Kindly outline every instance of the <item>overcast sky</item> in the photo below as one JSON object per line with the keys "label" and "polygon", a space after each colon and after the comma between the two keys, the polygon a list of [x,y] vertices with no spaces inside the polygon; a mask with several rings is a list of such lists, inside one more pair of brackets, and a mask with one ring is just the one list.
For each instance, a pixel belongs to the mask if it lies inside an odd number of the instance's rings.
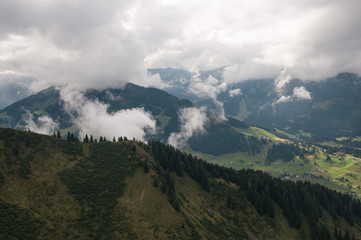
{"label": "overcast sky", "polygon": [[361,74],[361,1],[355,0],[326,1],[320,0],[291,1],[287,0],[254,0],[250,1],[230,0],[225,1],[199,0],[141,0],[137,1],[125,0],[0,0],[0,82],[4,75],[14,74],[37,80],[33,85],[34,90],[39,90],[51,85],[68,84],[79,88],[117,86],[129,81],[145,85],[158,79],[149,79],[146,74],[146,69],[156,67],[171,67],[184,68],[192,71],[205,70],[227,65],[226,80],[232,82],[255,78],[277,78],[283,68],[291,76],[307,80],[311,79],[315,80],[333,76],[339,72],[347,71]]}

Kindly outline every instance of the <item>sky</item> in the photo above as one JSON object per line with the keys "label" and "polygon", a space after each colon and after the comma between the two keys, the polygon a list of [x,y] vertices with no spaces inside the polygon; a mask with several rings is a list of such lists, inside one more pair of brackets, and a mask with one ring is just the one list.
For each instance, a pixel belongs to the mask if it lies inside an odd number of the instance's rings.
{"label": "sky", "polygon": [[35,79],[31,87],[35,92],[52,85],[70,85],[74,88],[100,88],[122,86],[129,81],[146,86],[162,84],[159,78],[147,76],[146,68],[171,67],[184,68],[191,71],[205,70],[226,66],[225,78],[227,82],[235,82],[257,78],[276,78],[283,69],[292,77],[307,80],[317,80],[334,76],[339,72],[352,72],[361,74],[361,13],[361,2],[357,0],[334,1],[316,0],[293,1],[281,0],[257,0],[249,1],[229,0],[225,1],[199,0],[109,0],[105,1],[69,0],[0,0],[0,82],[14,75],[14,79],[19,79],[19,75],[28,78]]}
{"label": "sky", "polygon": [[[182,68],[195,73],[225,66],[224,80],[221,84],[211,77],[202,82],[197,78],[190,86],[189,92],[209,96],[220,109],[220,119],[225,119],[222,103],[217,100],[217,96],[229,84],[251,79],[268,78],[274,79],[279,98],[274,104],[301,99],[312,99],[310,94],[303,86],[293,90],[293,95],[283,95],[283,87],[293,78],[304,80],[320,80],[334,76],[340,72],[351,72],[361,75],[361,13],[361,0],[306,0],[300,1],[278,0],[254,0],[250,1],[230,0],[225,1],[205,0],[13,0],[0,0],[0,89],[13,82],[27,91],[36,92],[54,85],[61,88],[61,97],[70,113],[76,108],[77,113],[72,119],[82,135],[86,133],[97,135],[114,134],[144,139],[146,128],[151,132],[156,131],[155,121],[151,115],[142,108],[129,109],[109,114],[106,110],[108,106],[98,102],[89,102],[80,92],[90,88],[103,89],[110,87],[123,87],[128,81],[144,86],[164,87],[159,75],[148,76],[147,69],[169,67]],[[182,124],[195,127],[172,135],[169,141],[181,147],[192,134],[202,132],[206,122],[204,109],[182,109],[179,114]],[[30,116],[27,125],[36,131],[46,133],[56,130],[58,123],[45,115],[37,122]],[[242,89],[233,89],[229,96],[242,94]],[[110,124],[117,131],[108,132]],[[1,92],[7,99],[11,93]],[[198,122],[202,125],[188,124]],[[19,98],[23,93],[17,92]]]}

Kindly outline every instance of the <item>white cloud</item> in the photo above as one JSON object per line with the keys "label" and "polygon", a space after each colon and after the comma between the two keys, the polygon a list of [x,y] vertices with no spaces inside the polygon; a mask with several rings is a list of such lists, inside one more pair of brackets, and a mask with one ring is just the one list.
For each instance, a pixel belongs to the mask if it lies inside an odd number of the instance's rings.
{"label": "white cloud", "polygon": [[63,89],[61,92],[61,96],[65,104],[65,110],[73,116],[73,122],[78,129],[81,137],[85,137],[85,134],[92,135],[95,137],[104,136],[111,140],[114,137],[125,136],[131,139],[133,137],[139,140],[145,141],[145,137],[147,133],[155,134],[156,128],[156,122],[150,113],[141,108],[124,109],[113,113],[107,113],[108,105],[97,101],[90,101],[84,98],[82,93],[74,91],[69,91],[69,89]]}
{"label": "white cloud", "polygon": [[361,29],[360,0],[340,1],[298,1],[274,0],[244,1],[230,0],[225,2],[200,0],[166,1],[147,0],[131,1],[120,0],[100,1],[75,0],[71,1],[31,1],[14,0],[0,2],[0,71],[13,71],[36,79],[33,85],[34,91],[53,85],[69,84],[78,89],[114,87],[123,86],[125,82],[129,81],[148,86],[152,81],[147,77],[146,68],[176,66],[195,71],[216,68],[220,66],[229,66],[225,72],[225,80],[226,84],[247,79],[264,78],[276,78],[281,69],[287,68],[287,73],[294,78],[307,79],[319,79],[333,76],[337,73],[348,71],[361,74]]}
{"label": "white cloud", "polygon": [[312,99],[310,91],[309,93],[304,86],[300,86],[302,87],[295,87],[293,90],[293,94],[290,96],[285,96],[283,95],[273,103],[273,105],[276,104],[288,102],[292,102],[294,99],[301,100],[310,100]]}
{"label": "white cloud", "polygon": [[281,96],[279,99],[274,102],[274,104],[276,104],[288,102],[292,101],[292,97],[290,96]]}
{"label": "white cloud", "polygon": [[238,88],[236,89],[229,90],[229,96],[232,97],[237,96],[242,94],[241,89]]}
{"label": "white cloud", "polygon": [[300,86],[302,87],[295,87],[293,90],[293,96],[297,98],[297,99],[306,100],[312,99],[310,92],[307,91],[304,86]]}
{"label": "white cloud", "polygon": [[200,109],[193,107],[189,108],[185,108],[181,109],[179,113],[179,117],[181,124],[181,129],[179,133],[171,133],[170,137],[168,139],[168,143],[178,148],[183,148],[186,144],[189,138],[190,138],[195,134],[199,133],[203,133],[205,131],[204,126],[207,122],[208,121],[207,116],[205,112],[205,109]]}
{"label": "white cloud", "polygon": [[283,69],[280,74],[275,80],[274,85],[275,83],[275,88],[277,92],[282,93],[285,87],[291,80],[292,79],[290,75],[287,74],[286,69]]}
{"label": "white cloud", "polygon": [[220,92],[223,92],[227,90],[227,86],[225,82],[220,81],[210,75],[207,79],[200,79],[198,75],[197,75],[192,78],[191,83],[188,88],[188,91],[196,95],[201,98],[211,98],[216,106],[217,107],[216,111],[217,117],[221,120],[226,120],[223,105],[223,103],[217,100],[217,97]]}
{"label": "white cloud", "polygon": [[26,122],[25,128],[37,133],[50,135],[51,134],[58,130],[58,123],[48,116],[44,115],[39,117],[35,123],[34,118],[32,114],[28,113],[29,114],[29,118]]}

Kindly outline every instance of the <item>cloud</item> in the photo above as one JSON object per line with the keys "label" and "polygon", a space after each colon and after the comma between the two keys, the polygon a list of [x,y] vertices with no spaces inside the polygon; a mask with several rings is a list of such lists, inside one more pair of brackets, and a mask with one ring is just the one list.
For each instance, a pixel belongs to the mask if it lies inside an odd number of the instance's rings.
{"label": "cloud", "polygon": [[217,79],[210,75],[209,77],[205,79],[201,79],[200,80],[199,75],[195,75],[191,80],[191,83],[188,88],[188,91],[192,93],[201,98],[211,98],[213,101],[217,109],[215,109],[215,113],[220,120],[226,120],[223,105],[223,103],[217,100],[217,97],[219,93],[227,90],[227,86],[225,82],[217,80]]}
{"label": "cloud", "polygon": [[181,124],[180,128],[180,132],[176,133],[172,133],[168,139],[168,143],[178,148],[184,148],[189,138],[191,138],[194,134],[201,133],[205,132],[204,125],[207,123],[208,119],[204,109],[202,108],[200,109],[193,107],[189,108],[185,108],[181,109],[179,113],[179,117]]}
{"label": "cloud", "polygon": [[232,97],[237,96],[242,94],[241,90],[242,89],[239,88],[235,89],[229,90],[229,96]]}
{"label": "cloud", "polygon": [[48,116],[44,115],[45,116],[40,116],[37,120],[37,121],[34,120],[34,116],[33,115],[29,113],[29,118],[26,122],[25,128],[37,133],[50,135],[51,134],[58,130],[58,123]]}
{"label": "cloud", "polygon": [[304,86],[300,86],[302,87],[295,87],[293,90],[293,96],[297,98],[297,99],[304,100],[308,100],[312,99],[310,92],[307,91]]}
{"label": "cloud", "polygon": [[32,85],[32,90],[38,90],[54,85],[70,84],[74,89],[120,87],[129,81],[147,86],[153,82],[147,75],[146,68],[157,67],[182,67],[194,72],[226,66],[225,79],[226,84],[248,79],[265,78],[277,78],[280,69],[287,69],[287,74],[295,78],[314,80],[334,76],[339,72],[347,71],[361,74],[361,29],[360,0],[340,1],[328,1],[324,0],[291,2],[284,0],[274,0],[244,1],[230,0],[225,2],[198,0],[168,1],[142,0],[136,1],[114,0],[104,1],[96,0],[92,1],[78,0],[69,1],[37,0],[31,1],[13,0],[0,2],[0,71],[13,71],[36,79]]}
{"label": "cloud", "polygon": [[194,94],[201,98],[209,98],[216,99],[217,95],[222,91],[226,91],[226,84],[222,82],[221,82],[212,76],[210,76],[204,80],[200,79],[198,75],[196,75],[196,76],[192,78],[190,86],[188,88],[189,91]]}
{"label": "cloud", "polygon": [[286,69],[283,69],[280,73],[280,75],[276,78],[274,82],[276,91],[279,93],[281,93],[283,92],[285,87],[291,80],[292,79],[290,75],[287,74]]}
{"label": "cloud", "polygon": [[289,96],[287,96],[283,95],[272,104],[273,105],[281,103],[290,102],[294,101],[295,99],[300,100],[310,100],[312,99],[310,91],[309,93],[304,86],[300,86],[302,87],[295,87],[293,90],[293,94]]}
{"label": "cloud", "polygon": [[292,101],[292,97],[290,96],[281,96],[279,99],[274,102],[274,104],[276,104],[288,102]]}
{"label": "cloud", "polygon": [[61,96],[64,102],[64,108],[73,117],[72,121],[79,130],[80,137],[84,137],[86,133],[95,137],[104,136],[111,140],[114,137],[125,136],[129,138],[135,138],[144,141],[147,133],[154,134],[156,130],[156,122],[150,113],[141,108],[124,109],[113,113],[107,113],[108,105],[97,101],[90,101],[84,98],[82,93],[75,91],[69,91],[69,89],[63,89],[61,92]]}

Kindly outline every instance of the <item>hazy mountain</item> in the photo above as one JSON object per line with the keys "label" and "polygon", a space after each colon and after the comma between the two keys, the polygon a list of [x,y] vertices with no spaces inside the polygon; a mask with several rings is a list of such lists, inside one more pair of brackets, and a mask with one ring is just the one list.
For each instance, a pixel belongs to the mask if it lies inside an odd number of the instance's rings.
{"label": "hazy mountain", "polygon": [[2,109],[7,106],[24,98],[27,97],[33,93],[29,88],[30,82],[31,84],[31,79],[24,79],[10,78],[8,75],[8,78],[2,79],[0,81],[0,109]]}
{"label": "hazy mountain", "polygon": [[361,78],[353,74],[344,73],[332,78],[317,82],[305,82],[298,80],[293,80],[288,83],[281,94],[273,90],[274,85],[273,81],[262,80],[258,81],[241,83],[234,87],[238,87],[242,89],[243,95],[239,97],[239,101],[231,99],[228,95],[219,96],[220,101],[224,102],[225,110],[228,115],[241,116],[243,120],[251,124],[260,125],[270,129],[277,128],[290,133],[309,133],[315,140],[319,139],[332,138],[343,136],[354,136],[361,135],[361,97],[359,93],[361,90]]}
{"label": "hazy mountain", "polygon": [[[179,100],[166,92],[155,88],[145,88],[132,84],[128,84],[124,89],[107,89],[102,91],[90,90],[85,93],[85,97],[89,100],[94,101],[98,101],[109,105],[108,112],[114,112],[123,109],[128,109],[138,107],[142,107],[147,111],[151,112],[154,117],[161,116],[166,116],[170,120],[164,125],[165,137],[169,136],[170,132],[177,130],[179,124],[177,116],[179,109],[194,106],[189,100]],[[59,128],[64,129],[72,126],[71,115],[64,108],[64,103],[60,96],[59,89],[52,87],[30,96],[3,109],[0,113],[0,126],[22,129],[26,129],[26,121],[29,117],[29,113],[35,117],[35,122],[39,116],[46,115],[55,120],[59,123]],[[161,125],[159,119],[157,124]]]}
{"label": "hazy mountain", "polygon": [[[241,122],[235,119],[228,121],[221,121],[211,114],[202,113],[202,119],[194,118],[191,123],[182,116],[182,109],[191,109],[195,106],[188,100],[180,100],[165,91],[153,88],[145,88],[132,84],[128,84],[124,89],[88,90],[84,95],[87,100],[93,102],[100,102],[108,106],[107,111],[111,114],[123,109],[142,108],[146,111],[151,113],[157,124],[157,134],[147,138],[162,140],[166,143],[172,134],[171,142],[179,147],[183,147],[192,136],[191,147],[195,149],[203,149],[203,152],[217,155],[225,153],[241,151],[252,152],[262,147],[261,142],[256,139],[251,140],[260,145],[255,147],[255,144],[249,144],[250,137],[245,135],[241,131],[236,129],[248,128],[248,125]],[[0,125],[2,126],[26,130],[29,126],[29,118],[32,117],[35,123],[43,116],[47,116],[58,123],[58,128],[53,131],[62,130],[63,134],[70,129],[75,132],[78,130],[75,126],[73,118],[77,113],[70,114],[65,108],[59,92],[56,88],[50,88],[28,97],[7,107],[0,112]],[[193,112],[188,112],[186,118],[192,118],[194,114]],[[199,129],[194,129],[193,125],[197,125]],[[204,120],[204,124],[199,122]]]}
{"label": "hazy mountain", "polygon": [[149,145],[132,141],[89,143],[62,140],[54,137],[0,128],[0,239],[170,239],[340,239],[349,236],[357,239],[361,237],[361,232],[358,227],[361,223],[361,205],[360,201],[320,186],[301,182],[296,183],[273,178],[259,171],[247,170],[238,171],[207,163],[159,142],[153,142]]}
{"label": "hazy mountain", "polygon": [[[198,85],[194,85],[194,78],[186,78],[178,79],[178,74],[171,74],[172,70],[179,73],[180,69],[167,69],[168,77],[163,80],[172,86],[165,89],[176,96],[190,99],[196,106],[205,106],[211,111],[218,108],[222,104],[226,115],[244,121],[249,124],[261,126],[270,130],[278,129],[305,137],[312,137],[316,140],[346,136],[352,136],[361,135],[361,93],[361,78],[354,74],[348,73],[341,73],[335,77],[319,81],[303,81],[295,79],[287,79],[284,84],[272,79],[250,80],[223,86],[223,69],[217,69],[197,78]],[[217,93],[216,97],[204,93],[208,90]],[[206,79],[211,76],[218,80],[212,82]],[[204,89],[204,92],[194,90],[197,86]],[[163,71],[161,70],[152,70],[152,73]]]}

